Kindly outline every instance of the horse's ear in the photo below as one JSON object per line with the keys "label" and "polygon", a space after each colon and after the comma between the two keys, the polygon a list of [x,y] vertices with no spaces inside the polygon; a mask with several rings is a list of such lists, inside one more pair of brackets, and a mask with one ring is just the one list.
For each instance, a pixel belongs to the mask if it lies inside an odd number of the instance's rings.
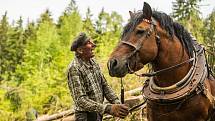
{"label": "horse's ear", "polygon": [[129,10],[130,18],[134,18],[134,14],[131,10],[130,12]]}
{"label": "horse's ear", "polygon": [[152,12],[152,10],[149,4],[145,2],[144,3],[143,10],[142,10],[146,18],[145,19],[151,20]]}

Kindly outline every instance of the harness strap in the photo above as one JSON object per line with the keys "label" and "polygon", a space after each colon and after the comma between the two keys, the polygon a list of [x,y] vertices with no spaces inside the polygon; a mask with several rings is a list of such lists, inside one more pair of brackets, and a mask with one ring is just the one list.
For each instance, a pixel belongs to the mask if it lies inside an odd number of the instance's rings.
{"label": "harness strap", "polygon": [[154,72],[148,73],[139,74],[135,73],[134,74],[140,77],[150,77],[158,75],[163,72],[166,71],[174,69],[179,67],[180,66],[181,66],[187,63],[191,62],[195,60],[194,56],[193,58],[191,58],[187,60],[173,66],[168,67]]}
{"label": "harness strap", "polygon": [[138,50],[138,48],[136,47],[137,46],[129,42],[125,41],[120,41],[125,44],[126,44],[135,48],[135,50]]}
{"label": "harness strap", "polygon": [[[189,78],[187,78],[185,82],[186,82],[179,86],[176,86],[176,84],[173,85],[177,87],[176,88],[164,87],[156,87],[156,84],[153,84],[153,80],[150,80],[144,88],[143,91],[144,95],[150,100],[152,100],[160,102],[161,99],[163,103],[164,102],[174,102],[174,101],[183,99],[189,95],[192,94],[198,94],[203,93],[209,100],[215,109],[215,98],[211,93],[210,84],[206,84],[206,82],[208,83],[210,82],[204,81],[207,76],[207,70],[205,61],[204,52],[202,48],[200,48],[200,49],[196,51],[199,52],[195,54],[198,56],[193,56],[197,59],[193,65],[196,68],[192,71],[195,73],[189,74]],[[179,82],[184,82],[183,79]]]}
{"label": "harness strap", "polygon": [[136,109],[140,107],[146,103],[147,103],[147,99],[148,100],[146,97],[143,102],[129,109],[129,111],[130,113],[134,111]]}

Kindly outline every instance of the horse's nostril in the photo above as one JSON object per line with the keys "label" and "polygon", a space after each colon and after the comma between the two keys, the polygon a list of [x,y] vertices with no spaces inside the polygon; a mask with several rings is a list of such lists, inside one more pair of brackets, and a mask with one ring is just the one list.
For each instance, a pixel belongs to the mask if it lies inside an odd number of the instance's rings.
{"label": "horse's nostril", "polygon": [[108,64],[110,70],[111,69],[112,69],[116,67],[118,63],[117,60],[118,59],[111,59],[109,62],[109,66]]}
{"label": "horse's nostril", "polygon": [[112,65],[111,63],[112,67],[116,67],[117,65],[117,61],[118,60],[114,59],[112,61]]}

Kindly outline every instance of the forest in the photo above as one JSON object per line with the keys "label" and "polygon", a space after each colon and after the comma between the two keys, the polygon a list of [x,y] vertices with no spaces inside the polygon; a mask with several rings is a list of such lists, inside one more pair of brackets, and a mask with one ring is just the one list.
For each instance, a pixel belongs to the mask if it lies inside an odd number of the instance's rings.
{"label": "forest", "polygon": [[[48,9],[42,13],[37,21],[28,21],[27,25],[24,26],[22,17],[12,23],[8,22],[7,12],[0,17],[0,121],[11,121],[34,120],[35,118],[32,113],[32,111],[37,111],[39,115],[51,114],[71,109],[73,103],[67,84],[67,68],[74,55],[70,50],[70,46],[75,36],[80,32],[85,32],[93,39],[97,46],[95,53],[98,62],[109,84],[119,95],[120,91],[120,79],[111,77],[109,76],[106,63],[110,54],[120,39],[121,33],[123,29],[123,23],[128,21],[123,19],[117,12],[107,13],[104,8],[100,12],[96,20],[92,19],[93,14],[89,8],[84,16],[81,15],[75,1],[71,0],[71,2],[55,23],[51,13]],[[203,44],[208,51],[207,57],[212,71],[215,70],[215,17],[215,9],[204,19],[200,10],[200,2],[205,0],[176,0],[173,3],[171,17],[176,21],[185,26],[186,29],[191,32],[194,37],[202,44]],[[125,91],[136,88],[143,84],[144,80],[133,75],[128,75],[123,79],[124,81]]]}

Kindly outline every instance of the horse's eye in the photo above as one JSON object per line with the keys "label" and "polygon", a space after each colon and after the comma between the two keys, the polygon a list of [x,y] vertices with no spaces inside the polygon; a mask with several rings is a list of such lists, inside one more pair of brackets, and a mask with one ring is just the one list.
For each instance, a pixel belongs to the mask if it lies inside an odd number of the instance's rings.
{"label": "horse's eye", "polygon": [[145,31],[144,29],[138,29],[136,33],[136,34],[141,35],[146,32]]}

